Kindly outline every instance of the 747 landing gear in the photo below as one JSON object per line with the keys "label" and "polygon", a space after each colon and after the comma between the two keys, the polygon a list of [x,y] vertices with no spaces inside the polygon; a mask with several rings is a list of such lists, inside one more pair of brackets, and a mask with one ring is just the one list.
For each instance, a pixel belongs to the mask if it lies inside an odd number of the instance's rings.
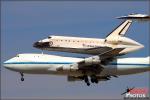
{"label": "747 landing gear", "polygon": [[87,75],[85,75],[84,78],[84,80],[88,87],[89,85],[90,87],[90,83]]}
{"label": "747 landing gear", "polygon": [[91,76],[91,81],[92,83],[96,83],[97,85],[98,81],[98,80],[96,76],[94,75]]}
{"label": "747 landing gear", "polygon": [[24,81],[24,77],[23,79],[24,74],[23,73],[19,73],[21,74],[21,81]]}

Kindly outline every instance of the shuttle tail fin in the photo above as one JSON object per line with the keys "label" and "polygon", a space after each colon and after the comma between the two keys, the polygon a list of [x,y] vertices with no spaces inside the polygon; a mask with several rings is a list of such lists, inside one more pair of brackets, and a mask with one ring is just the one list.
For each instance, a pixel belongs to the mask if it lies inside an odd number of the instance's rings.
{"label": "shuttle tail fin", "polygon": [[108,35],[107,36],[105,40],[105,41],[109,40],[107,41],[111,41],[115,39],[117,42],[118,37],[123,36],[124,36],[127,31],[129,28],[132,22],[132,20],[126,20],[122,23],[116,28]]}

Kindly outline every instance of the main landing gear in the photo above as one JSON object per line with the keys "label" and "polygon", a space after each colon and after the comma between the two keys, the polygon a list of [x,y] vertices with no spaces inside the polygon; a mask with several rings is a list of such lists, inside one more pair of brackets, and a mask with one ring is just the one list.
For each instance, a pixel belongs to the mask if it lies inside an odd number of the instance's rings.
{"label": "main landing gear", "polygon": [[[91,82],[94,83],[98,84],[98,80],[96,76],[95,75],[91,75],[90,78],[91,78]],[[87,85],[88,86],[90,86],[90,83],[87,75],[84,75],[83,78],[85,82]]]}
{"label": "main landing gear", "polygon": [[98,80],[96,76],[95,75],[91,75],[91,82],[94,83],[98,84]]}
{"label": "main landing gear", "polygon": [[[91,75],[90,78],[91,78],[91,82],[94,83],[98,84],[98,80],[96,76],[97,75]],[[87,75],[84,75],[83,78],[84,82],[88,85],[86,86],[90,86],[90,84],[89,79]]]}
{"label": "main landing gear", "polygon": [[23,78],[24,74],[20,72],[21,76],[21,81],[24,81],[24,76]]}
{"label": "main landing gear", "polygon": [[89,85],[90,87],[90,83],[87,75],[85,75],[84,78],[84,80],[88,87]]}

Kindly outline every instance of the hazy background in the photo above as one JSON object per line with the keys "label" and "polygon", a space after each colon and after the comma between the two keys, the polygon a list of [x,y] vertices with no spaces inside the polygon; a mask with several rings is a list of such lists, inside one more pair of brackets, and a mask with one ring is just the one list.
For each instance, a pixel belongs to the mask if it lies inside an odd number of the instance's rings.
{"label": "hazy background", "polygon": [[[45,38],[50,35],[59,35],[76,36],[83,37],[100,38],[104,38],[108,34],[116,27],[120,24],[121,20],[115,19],[115,17],[125,15],[132,13],[143,13],[148,14],[149,5],[148,1],[139,2],[135,1],[131,2],[127,1],[126,2],[120,1],[106,1],[108,2],[100,1],[93,1],[95,2],[87,1],[78,2],[72,1],[73,2],[66,1],[58,2],[50,1],[21,1],[23,2],[15,1],[2,1],[1,18],[1,52],[2,56],[1,59],[2,63],[7,60],[19,53],[41,53],[41,50],[32,47],[32,44],[36,41]],[[71,83],[67,82],[66,76],[39,75],[31,75],[25,74],[25,81],[23,82],[20,81],[20,74],[10,71],[6,69],[1,65],[1,94],[2,98],[49,98],[58,99],[62,98],[67,99],[71,98],[76,99],[110,99],[115,99],[124,98],[120,94],[125,90],[127,86],[132,87],[132,86],[139,87],[148,87],[149,81],[148,73],[145,73],[127,76],[121,76],[118,78],[113,78],[109,81],[101,82],[97,85],[92,83],[89,87],[83,82],[77,82]],[[130,54],[126,56],[130,57],[134,56],[141,57],[145,57],[149,55],[149,23],[138,23],[134,22],[131,26],[127,34],[127,36],[145,45],[145,48],[138,51]],[[45,51],[44,53],[51,54],[55,54],[69,56],[80,56],[78,53],[78,55],[66,53],[50,52]]]}

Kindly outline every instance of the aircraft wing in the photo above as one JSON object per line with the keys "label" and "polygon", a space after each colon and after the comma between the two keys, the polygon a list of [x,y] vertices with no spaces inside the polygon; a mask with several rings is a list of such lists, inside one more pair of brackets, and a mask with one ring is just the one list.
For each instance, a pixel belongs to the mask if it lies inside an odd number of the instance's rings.
{"label": "aircraft wing", "polygon": [[[124,49],[126,48],[113,48],[115,49],[110,49],[102,53],[101,53],[98,55],[87,58],[84,59],[87,59],[94,58],[92,59],[96,58],[94,59],[99,58],[99,60],[104,60],[109,58],[113,58],[119,55],[119,51],[120,52]],[[83,61],[82,60],[82,62],[83,62]]]}
{"label": "aircraft wing", "polygon": [[72,66],[77,65],[78,65],[79,70],[91,69],[91,68],[96,71],[100,71],[104,68],[104,64],[105,65],[109,62],[111,61],[118,56],[119,52],[123,50],[125,48],[114,48],[116,49],[112,49],[98,55],[86,58],[83,60],[79,62],[73,64]]}
{"label": "aircraft wing", "polygon": [[[102,76],[98,76],[96,75],[100,74],[105,67],[105,64],[104,66],[103,61],[108,62],[113,61],[111,60],[118,56],[119,52],[123,50],[125,48],[116,48],[114,49],[108,50],[105,52],[98,55],[86,58],[78,62],[74,63],[70,65],[68,66],[70,66],[70,70],[73,69],[75,70],[79,70],[86,73],[87,72],[91,72],[95,74],[99,82],[100,81],[105,81],[110,80],[111,76],[118,78],[116,77],[118,76],[112,75]],[[84,76],[68,76],[68,81],[77,81],[84,80]]]}
{"label": "aircraft wing", "polygon": [[112,49],[113,48],[109,47],[103,46],[105,47],[100,46],[102,47],[97,47],[85,49],[85,50],[91,52],[89,51],[94,52],[98,52],[99,54],[104,53],[104,52]]}
{"label": "aircraft wing", "polygon": [[102,60],[108,59],[109,58],[113,58],[119,55],[119,51],[120,52],[124,49],[126,48],[115,48],[110,50],[109,50],[99,55],[98,55],[101,59]]}
{"label": "aircraft wing", "polygon": [[[119,54],[119,52],[123,50],[125,48],[116,48],[112,49],[98,55],[86,58],[85,58],[82,60],[78,62],[73,63],[67,66],[67,64],[64,68],[64,69],[66,68],[70,68],[70,70],[79,70],[84,72],[85,71],[92,71],[97,74],[98,74],[104,69],[106,64],[116,58]],[[56,69],[57,70],[63,70],[63,66],[61,66]]]}
{"label": "aircraft wing", "polygon": [[[78,81],[82,81],[84,78],[81,76],[68,76],[68,80],[69,82]],[[98,81],[105,81],[110,80],[108,76],[97,76]]]}

